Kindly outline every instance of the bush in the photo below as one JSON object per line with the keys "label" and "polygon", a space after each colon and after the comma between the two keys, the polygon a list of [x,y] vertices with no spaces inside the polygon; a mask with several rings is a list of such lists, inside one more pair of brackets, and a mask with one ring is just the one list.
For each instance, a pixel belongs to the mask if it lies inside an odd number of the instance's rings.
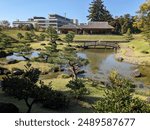
{"label": "bush", "polygon": [[0,51],[0,58],[6,57],[7,55],[8,54],[4,51]]}
{"label": "bush", "polygon": [[45,43],[41,43],[41,46],[45,46],[46,44]]}
{"label": "bush", "polygon": [[71,77],[67,74],[62,74],[62,78],[66,79]]}
{"label": "bush", "polygon": [[19,108],[18,107],[11,103],[6,103],[0,102],[0,113],[19,113]]}
{"label": "bush", "polygon": [[53,93],[48,97],[50,98],[47,98],[43,104],[43,107],[52,109],[56,110],[60,110],[61,108],[61,110],[67,108],[69,105],[69,101],[70,103],[69,98],[66,98],[68,97],[61,92],[55,91],[53,91]]}
{"label": "bush", "polygon": [[93,107],[94,109],[95,107],[96,112],[105,113],[140,113],[145,112],[143,113],[150,112],[150,109],[146,102],[134,97],[133,94],[134,87],[135,87],[133,83],[127,79],[124,78],[117,73],[116,72],[112,72],[109,77],[109,79],[111,83],[109,86],[109,89],[105,90],[105,93],[101,99],[97,102],[96,103]]}
{"label": "bush", "polygon": [[148,54],[149,54],[149,52],[144,50],[142,51],[141,52],[141,53]]}
{"label": "bush", "polygon": [[52,69],[53,72],[59,72],[60,68],[59,66],[54,66]]}
{"label": "bush", "polygon": [[73,96],[78,99],[82,98],[83,96],[89,94],[89,93],[84,84],[82,80],[80,79],[77,79],[69,81],[69,83],[65,86],[71,89],[72,91]]}

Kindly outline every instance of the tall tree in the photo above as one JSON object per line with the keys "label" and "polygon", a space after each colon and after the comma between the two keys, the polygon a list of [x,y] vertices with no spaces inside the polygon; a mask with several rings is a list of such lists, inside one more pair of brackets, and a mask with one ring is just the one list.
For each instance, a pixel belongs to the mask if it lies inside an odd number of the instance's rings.
{"label": "tall tree", "polygon": [[6,20],[2,20],[1,22],[0,20],[0,26],[3,28],[8,28],[10,26],[10,22]]}
{"label": "tall tree", "polygon": [[138,11],[139,15],[139,17],[137,23],[140,29],[142,29],[144,35],[146,40],[149,42],[150,42],[150,0],[147,0],[145,3],[140,6],[140,10]]}
{"label": "tall tree", "polygon": [[89,15],[87,16],[88,20],[93,21],[111,21],[113,19],[111,14],[110,13],[106,8],[104,5],[102,0],[92,0],[94,1],[90,4],[89,11]]}

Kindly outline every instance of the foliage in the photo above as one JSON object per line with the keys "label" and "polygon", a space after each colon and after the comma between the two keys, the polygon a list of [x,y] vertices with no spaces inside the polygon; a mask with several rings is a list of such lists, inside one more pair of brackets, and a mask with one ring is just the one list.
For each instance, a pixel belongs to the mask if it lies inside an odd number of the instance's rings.
{"label": "foliage", "polygon": [[59,59],[58,54],[59,56],[57,48],[57,44],[56,44],[52,43],[54,44],[49,45],[51,46],[45,47],[46,51],[41,53],[40,54],[40,58],[44,59],[45,62],[54,63],[54,59],[55,61],[58,57]]}
{"label": "foliage", "polygon": [[32,41],[33,39],[32,38],[32,34],[27,32],[26,31],[24,38],[25,40]]}
{"label": "foliage", "polygon": [[45,34],[41,33],[38,37],[37,40],[40,41],[44,41],[46,37]]}
{"label": "foliage", "polygon": [[75,33],[73,32],[68,32],[68,33],[67,35],[66,33],[65,40],[68,44],[69,46],[69,43],[73,42],[74,36],[75,38]]}
{"label": "foliage", "polygon": [[33,24],[25,25],[21,24],[17,27],[22,30],[29,31],[34,29]]}
{"label": "foliage", "polygon": [[19,39],[25,38],[24,37],[21,33],[17,33],[18,40]]}
{"label": "foliage", "polygon": [[93,0],[91,4],[90,3],[89,12],[89,16],[87,16],[88,20],[93,21],[111,21],[113,19],[111,14],[110,13],[106,8],[104,5],[102,0]]}
{"label": "foliage", "polygon": [[126,33],[129,28],[130,28],[131,32],[134,33],[139,33],[142,31],[139,29],[138,28],[135,24],[136,20],[136,17],[134,16],[129,15],[131,14],[125,14],[125,15],[118,17],[111,21],[110,23],[114,28],[114,33],[117,34],[122,34]]}
{"label": "foliage", "polygon": [[132,94],[134,86],[132,82],[127,79],[124,78],[120,76],[117,72],[113,71],[110,75],[109,77],[110,81],[109,89],[106,90],[104,96],[104,97],[97,102],[94,106],[95,110],[98,112],[106,113],[110,112],[115,113],[133,113],[150,112],[149,106],[146,103],[146,102],[139,100],[141,99],[135,98],[134,98]]}
{"label": "foliage", "polygon": [[19,111],[18,107],[15,105],[11,103],[6,103],[0,102],[0,113],[18,113]]}
{"label": "foliage", "polygon": [[130,28],[129,28],[127,32],[125,37],[127,41],[128,40],[129,41],[133,39],[133,36],[132,36]]}
{"label": "foliage", "polygon": [[67,96],[62,93],[64,92],[57,91],[53,91],[53,93],[47,97],[47,99],[43,102],[43,106],[46,108],[48,108],[56,110],[61,110],[67,108],[69,106],[69,102],[70,102],[68,97]]}
{"label": "foliage", "polygon": [[69,82],[66,86],[66,87],[71,89],[74,96],[74,97],[78,99],[82,97],[83,96],[88,94],[88,92],[82,80],[80,79],[77,79],[73,80],[69,81]]}
{"label": "foliage", "polygon": [[56,43],[56,41],[59,37],[57,33],[56,29],[51,26],[49,26],[46,31],[48,35],[49,39],[50,37],[50,42],[52,43]]}
{"label": "foliage", "polygon": [[2,20],[1,22],[0,20],[0,26],[5,29],[6,27],[7,29],[10,25],[10,22],[6,20]]}
{"label": "foliage", "polygon": [[47,86],[42,83],[39,84],[41,85],[37,85],[38,79],[39,81],[40,71],[38,69],[32,68],[30,63],[29,63],[25,66],[26,68],[21,76],[17,76],[12,74],[8,75],[7,76],[3,78],[2,85],[2,89],[7,95],[12,96],[20,100],[24,100],[28,108],[27,112],[31,112],[31,111],[33,104],[39,101],[44,100],[47,98],[46,95],[46,93],[51,91],[51,88]]}
{"label": "foliage", "polygon": [[140,6],[140,10],[138,11],[139,15],[137,18],[137,22],[136,23],[138,27],[142,30],[145,37],[146,41],[150,42],[150,1],[148,0]]}

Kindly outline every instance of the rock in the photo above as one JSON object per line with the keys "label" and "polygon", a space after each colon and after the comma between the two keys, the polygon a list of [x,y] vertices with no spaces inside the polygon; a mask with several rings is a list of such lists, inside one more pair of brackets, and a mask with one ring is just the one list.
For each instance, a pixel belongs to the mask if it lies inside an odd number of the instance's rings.
{"label": "rock", "polygon": [[37,48],[36,51],[41,51],[42,49],[41,48]]}
{"label": "rock", "polygon": [[148,97],[147,100],[148,103],[150,103],[150,97]]}
{"label": "rock", "polygon": [[85,70],[80,70],[76,73],[79,74],[84,74],[85,72]]}
{"label": "rock", "polygon": [[60,71],[60,67],[58,66],[54,66],[51,71],[55,73]]}
{"label": "rock", "polygon": [[16,68],[13,68],[12,71],[13,74],[16,75],[22,75],[24,71],[20,69]]}
{"label": "rock", "polygon": [[74,46],[77,48],[81,48],[82,47],[78,45]]}
{"label": "rock", "polygon": [[7,69],[5,69],[4,72],[5,75],[12,73]]}
{"label": "rock", "polygon": [[41,46],[45,46],[46,44],[45,43],[41,43]]}
{"label": "rock", "polygon": [[19,108],[15,105],[11,103],[6,103],[0,102],[0,113],[19,113]]}
{"label": "rock", "polygon": [[134,70],[132,74],[135,78],[140,77],[142,76],[141,71],[140,73],[139,69],[135,69],[137,70]]}
{"label": "rock", "polygon": [[0,68],[0,75],[10,74],[10,71],[8,69],[1,67]]}
{"label": "rock", "polygon": [[125,59],[124,58],[120,57],[117,57],[117,61],[121,62]]}
{"label": "rock", "polygon": [[142,88],[140,89],[144,88],[144,86],[141,82],[141,84],[139,84],[139,88]]}
{"label": "rock", "polygon": [[43,71],[45,72],[41,72],[41,75],[46,75],[50,73],[47,71]]}
{"label": "rock", "polygon": [[14,64],[19,62],[19,61],[14,59],[10,59],[7,63],[8,64]]}
{"label": "rock", "polygon": [[60,70],[62,73],[65,69],[66,68],[60,68]]}

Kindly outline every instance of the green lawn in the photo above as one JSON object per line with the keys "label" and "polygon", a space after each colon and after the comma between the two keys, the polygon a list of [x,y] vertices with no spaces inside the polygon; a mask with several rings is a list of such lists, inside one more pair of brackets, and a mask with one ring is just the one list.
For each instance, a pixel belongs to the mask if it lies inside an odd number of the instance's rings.
{"label": "green lawn", "polygon": [[[108,35],[107,34],[105,35],[76,35],[74,40],[125,40],[123,35],[110,35],[112,34]],[[31,32],[30,31],[16,30],[6,30],[1,32],[3,33],[16,39],[17,39],[17,35],[18,33],[22,33],[23,35],[27,32]],[[59,37],[63,40],[65,36],[64,34],[60,34]],[[38,35],[42,32],[34,32]]]}
{"label": "green lawn", "polygon": [[[40,71],[45,72],[49,72],[52,66],[51,64],[47,63],[35,62],[31,62],[32,66],[32,67],[40,69]],[[25,69],[25,65],[28,63],[25,61],[20,61],[19,63],[13,64],[9,64],[2,66],[10,70],[12,70],[12,68],[14,68]]]}
{"label": "green lawn", "polygon": [[[125,39],[123,35],[75,35],[74,41],[75,40],[109,40],[107,41],[112,40],[121,40],[121,41],[125,40]],[[63,39],[64,39],[65,35],[60,35],[60,38]]]}

